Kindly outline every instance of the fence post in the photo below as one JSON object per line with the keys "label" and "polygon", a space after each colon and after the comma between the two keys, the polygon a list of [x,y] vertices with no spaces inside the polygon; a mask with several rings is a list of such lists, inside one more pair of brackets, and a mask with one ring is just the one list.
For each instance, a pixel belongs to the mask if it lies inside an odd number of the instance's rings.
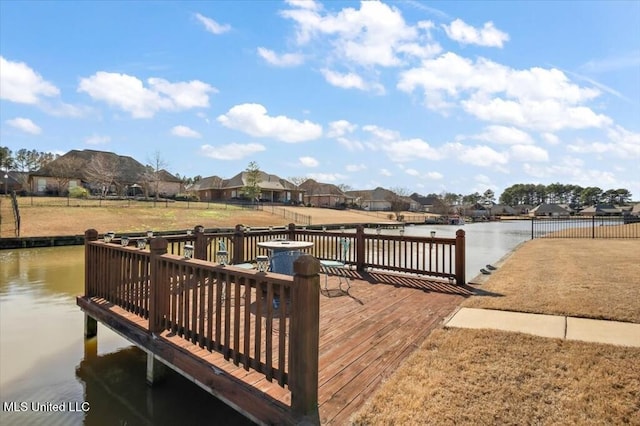
{"label": "fence post", "polygon": [[288,226],[288,239],[293,241],[296,240],[296,235],[295,230],[296,232],[296,227],[295,223],[290,223]]}
{"label": "fence post", "polygon": [[149,293],[149,332],[156,332],[161,330],[161,322],[163,313],[164,299],[167,296],[164,290],[168,284],[164,282],[163,277],[160,272],[160,256],[167,254],[168,241],[163,238],[155,238],[150,240],[150,262]]}
{"label": "fence post", "polygon": [[[98,240],[98,232],[94,229],[89,229],[85,231],[84,243],[85,257],[85,280],[84,297],[91,297],[95,295],[96,276],[95,275],[97,260],[89,248],[89,242]],[[97,320],[84,313],[85,321],[85,327],[84,332],[85,338],[90,338],[97,335]]]}
{"label": "fence post", "polygon": [[319,277],[320,263],[316,258],[310,255],[302,255],[294,263],[294,280],[293,287],[295,306],[292,306],[290,345],[289,385],[291,390],[291,402],[293,414],[300,424],[320,424],[318,407],[319,331],[319,300],[320,288]]}
{"label": "fence post", "polygon": [[207,260],[207,254],[206,256],[207,246],[207,238],[204,234],[204,228],[201,224],[194,227],[194,234],[195,238],[194,245],[194,253],[193,257],[196,259]]}
{"label": "fence post", "polygon": [[593,217],[592,215],[592,239],[595,239],[595,218],[596,220],[595,213]]}
{"label": "fence post", "polygon": [[365,250],[364,225],[357,225],[356,228],[355,240],[354,240],[356,247],[356,269],[361,272],[364,271],[365,257]]}
{"label": "fence post", "polygon": [[235,228],[233,239],[234,244],[233,245],[233,251],[231,263],[237,263],[235,264],[243,263],[244,261],[244,226],[238,223]]}
{"label": "fence post", "polygon": [[465,270],[465,231],[461,229],[456,231],[455,256],[455,263],[456,285],[463,285],[466,283]]}

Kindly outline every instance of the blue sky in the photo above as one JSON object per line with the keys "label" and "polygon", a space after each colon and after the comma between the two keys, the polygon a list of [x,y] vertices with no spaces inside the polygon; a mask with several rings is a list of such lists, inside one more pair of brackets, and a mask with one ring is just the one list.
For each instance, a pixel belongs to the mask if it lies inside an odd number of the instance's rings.
{"label": "blue sky", "polygon": [[14,151],[23,148],[62,153],[72,149],[97,149],[128,155],[146,164],[159,152],[169,171],[185,176],[233,176],[255,160],[262,170],[284,177],[310,177],[323,182],[350,185],[353,189],[398,188],[422,194],[448,192],[467,194],[493,189],[497,194],[514,183],[564,183],[631,190],[634,199],[640,201],[640,1],[452,2],[252,1],[38,2],[1,0],[0,5],[0,143]]}

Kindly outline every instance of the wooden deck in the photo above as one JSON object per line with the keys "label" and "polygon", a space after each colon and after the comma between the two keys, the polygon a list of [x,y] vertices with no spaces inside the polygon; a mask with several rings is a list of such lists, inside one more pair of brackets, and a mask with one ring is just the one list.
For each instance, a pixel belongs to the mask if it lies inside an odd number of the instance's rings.
{"label": "wooden deck", "polygon": [[[338,290],[338,279],[332,275],[329,279],[329,292],[322,291],[320,302],[320,337],[318,401],[321,424],[345,424],[386,378],[393,374],[404,359],[424,341],[430,332],[443,321],[471,291],[464,287],[422,277],[386,273],[349,271],[352,286],[348,294]],[[101,299],[79,297],[78,302],[83,310],[143,348],[150,349],[174,368],[231,405],[243,412],[250,406],[260,412],[253,420],[263,423],[290,423],[288,408],[292,402],[289,390],[267,380],[264,375],[227,361],[220,354],[203,349],[167,330],[149,340],[148,321]],[[218,380],[219,376],[233,377],[235,385]]]}

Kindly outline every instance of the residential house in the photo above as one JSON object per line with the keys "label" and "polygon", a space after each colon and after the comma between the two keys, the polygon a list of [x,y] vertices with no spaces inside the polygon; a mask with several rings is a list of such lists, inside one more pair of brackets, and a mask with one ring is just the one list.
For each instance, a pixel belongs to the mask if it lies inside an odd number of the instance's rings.
{"label": "residential house", "polygon": [[425,212],[433,212],[434,207],[438,205],[443,203],[441,201],[440,204],[438,198],[433,196],[423,196],[414,192],[410,197],[410,198],[420,205],[419,210]]}
{"label": "residential house", "polygon": [[353,204],[363,209],[373,211],[387,211],[392,209],[393,203],[400,201],[404,203],[408,211],[419,211],[421,208],[420,204],[414,200],[408,197],[400,196],[389,190],[379,187],[372,190],[347,191],[345,194],[353,198]]}
{"label": "residential house", "polygon": [[312,179],[307,179],[297,187],[304,190],[303,200],[304,204],[311,205],[318,207],[343,207],[352,203],[353,197],[347,195],[338,187],[336,185],[324,183],[320,183]]}
{"label": "residential house", "polygon": [[485,207],[488,209],[490,216],[514,216],[518,214],[517,210],[510,206],[505,204],[492,204]]}
{"label": "residential house", "polygon": [[[32,192],[38,194],[63,194],[75,187],[84,187],[93,193],[105,192],[120,195],[149,195],[174,196],[182,190],[182,181],[165,170],[160,170],[156,173],[129,156],[122,156],[111,152],[92,150],[72,150],[59,157],[37,171],[31,173],[29,177],[29,185]],[[92,165],[101,162],[101,168],[105,171],[104,175],[109,177],[110,182],[106,183],[104,179],[96,178],[97,173]],[[113,169],[113,173],[106,173],[108,169]]]}
{"label": "residential house", "polygon": [[185,189],[188,192],[197,195],[200,201],[213,201],[222,199],[222,188],[224,181],[223,179],[217,176],[209,176],[201,179]]}
{"label": "residential house", "polygon": [[6,172],[2,172],[2,175],[0,175],[0,193],[5,194],[9,194],[13,192],[18,193],[24,189],[23,184],[28,178],[28,174],[25,172],[11,171]]}
{"label": "residential house", "polygon": [[581,210],[579,214],[583,216],[614,216],[614,215],[618,216],[622,214],[621,209],[617,208],[612,205],[602,204],[596,204],[598,205],[591,206]]}
{"label": "residential house", "polygon": [[469,217],[475,220],[481,219],[485,219],[490,217],[490,213],[487,207],[489,207],[479,203],[464,205],[458,208],[459,214],[465,217]]}
{"label": "residential house", "polygon": [[566,217],[570,215],[569,211],[564,208],[558,204],[553,204],[543,203],[529,210],[529,216],[534,217],[546,216],[557,217]]}

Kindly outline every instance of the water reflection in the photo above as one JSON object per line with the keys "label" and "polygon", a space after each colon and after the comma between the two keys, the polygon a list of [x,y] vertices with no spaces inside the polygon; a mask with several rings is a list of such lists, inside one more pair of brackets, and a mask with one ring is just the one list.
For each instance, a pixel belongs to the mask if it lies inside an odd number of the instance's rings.
{"label": "water reflection", "polygon": [[[146,355],[127,341],[100,324],[98,328],[98,339],[85,341],[83,337],[83,315],[75,303],[75,297],[83,292],[84,254],[82,246],[6,251],[0,251],[0,402],[27,402],[27,411],[0,411],[0,425],[72,424],[99,425],[110,424],[133,425],[142,424],[165,425],[188,424],[251,424],[246,419],[173,371],[169,372],[166,385],[149,388],[146,384]],[[65,404],[66,412],[32,412],[31,403]],[[82,402],[88,402],[89,412],[82,412]]]}

